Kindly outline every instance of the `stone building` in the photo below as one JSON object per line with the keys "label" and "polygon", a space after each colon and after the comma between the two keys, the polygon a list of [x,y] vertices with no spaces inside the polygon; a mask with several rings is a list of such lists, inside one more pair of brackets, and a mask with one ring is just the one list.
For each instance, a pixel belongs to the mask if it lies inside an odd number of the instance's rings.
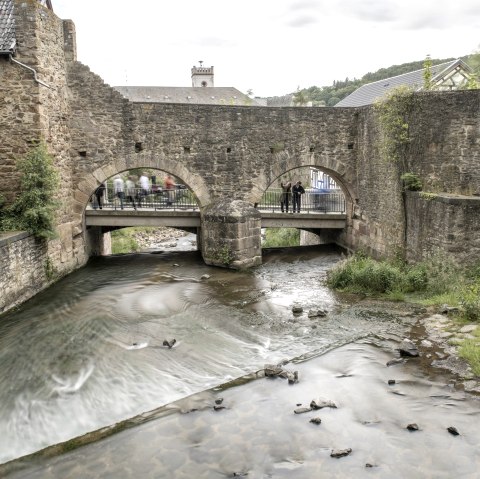
{"label": "stone building", "polygon": [[255,106],[259,105],[256,100],[251,98],[233,87],[214,87],[214,67],[204,67],[201,63],[200,66],[193,66],[191,70],[192,87],[144,86],[115,86],[114,88],[126,98],[133,102],[174,103],[194,104]]}

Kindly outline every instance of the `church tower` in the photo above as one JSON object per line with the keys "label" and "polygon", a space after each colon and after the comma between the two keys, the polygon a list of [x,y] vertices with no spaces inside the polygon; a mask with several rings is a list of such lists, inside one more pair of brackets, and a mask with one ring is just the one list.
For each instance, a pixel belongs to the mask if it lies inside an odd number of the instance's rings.
{"label": "church tower", "polygon": [[203,61],[199,61],[200,65],[199,67],[193,66],[191,70],[192,87],[214,87],[214,66],[208,67],[203,67]]}

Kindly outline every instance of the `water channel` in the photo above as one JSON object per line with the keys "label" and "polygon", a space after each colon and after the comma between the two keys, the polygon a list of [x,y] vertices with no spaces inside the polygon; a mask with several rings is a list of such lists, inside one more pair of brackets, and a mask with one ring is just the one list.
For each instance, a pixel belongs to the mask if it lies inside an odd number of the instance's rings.
{"label": "water channel", "polygon": [[[285,477],[474,478],[480,469],[480,401],[457,387],[449,375],[414,359],[388,368],[385,363],[396,355],[395,348],[416,322],[419,313],[400,304],[387,304],[338,296],[324,286],[325,273],[340,259],[342,253],[333,247],[317,247],[265,250],[263,265],[249,272],[238,272],[205,266],[197,252],[174,251],[152,252],[98,258],[0,319],[0,464],[0,476],[31,478],[99,477],[206,478],[242,477],[255,478]],[[120,424],[118,433],[61,454],[13,461],[21,456],[136,416],[135,420]],[[299,383],[289,384],[286,379],[261,377],[264,365],[283,362],[286,369],[299,372]],[[295,415],[293,411],[320,396],[335,402],[337,406]],[[352,448],[351,454],[339,459],[330,457],[331,450]],[[326,309],[327,316],[308,318],[309,309]],[[293,303],[302,304],[304,312],[296,315],[291,312]],[[408,423],[418,423],[419,431],[407,431]],[[455,437],[446,430],[454,425],[461,434]],[[177,340],[171,349],[163,342]],[[309,420],[320,416],[321,425]]]}

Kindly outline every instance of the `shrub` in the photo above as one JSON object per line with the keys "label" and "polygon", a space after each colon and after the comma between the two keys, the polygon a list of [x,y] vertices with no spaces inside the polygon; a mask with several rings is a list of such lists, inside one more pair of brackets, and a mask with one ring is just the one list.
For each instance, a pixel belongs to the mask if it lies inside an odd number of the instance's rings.
{"label": "shrub", "polygon": [[416,175],[412,173],[403,173],[405,174],[401,175],[401,180],[403,181],[404,189],[410,191],[418,191],[422,190],[423,185],[419,177]]}
{"label": "shrub", "polygon": [[35,237],[48,239],[56,237],[55,226],[55,215],[58,204],[55,198],[59,180],[57,172],[53,165],[53,158],[48,154],[45,144],[41,144],[32,150],[22,159],[18,161],[17,167],[21,175],[20,193],[12,205],[2,213],[2,229],[21,229],[31,232]]}

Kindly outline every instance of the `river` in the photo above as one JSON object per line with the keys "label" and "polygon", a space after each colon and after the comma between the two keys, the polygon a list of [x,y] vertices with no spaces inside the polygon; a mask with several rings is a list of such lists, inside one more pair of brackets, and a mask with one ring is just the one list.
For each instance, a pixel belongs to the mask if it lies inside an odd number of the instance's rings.
{"label": "river", "polygon": [[[245,273],[205,266],[196,251],[153,252],[97,258],[1,319],[0,336],[0,463],[11,462],[0,469],[8,477],[143,477],[166,478],[275,477],[394,477],[475,478],[480,467],[479,398],[460,390],[446,372],[426,367],[423,361],[415,359],[388,368],[385,363],[397,355],[395,349],[416,322],[419,312],[399,305],[341,297],[324,287],[325,274],[341,257],[336,248],[316,247],[266,250],[263,265]],[[53,458],[13,459],[139,415],[132,423],[121,423],[122,432]],[[261,377],[257,372],[283,360],[285,368],[299,373],[299,383]],[[334,401],[337,407],[297,414],[293,412],[318,396]],[[352,448],[350,455],[339,459],[330,457],[331,450]],[[307,311],[321,308],[328,315],[309,319]],[[292,314],[293,304],[302,305],[304,313]],[[446,429],[454,425],[461,434],[455,437]],[[419,431],[406,430],[409,423],[418,423]],[[321,424],[309,423],[313,417],[321,417]],[[170,349],[163,341],[176,341]]]}

